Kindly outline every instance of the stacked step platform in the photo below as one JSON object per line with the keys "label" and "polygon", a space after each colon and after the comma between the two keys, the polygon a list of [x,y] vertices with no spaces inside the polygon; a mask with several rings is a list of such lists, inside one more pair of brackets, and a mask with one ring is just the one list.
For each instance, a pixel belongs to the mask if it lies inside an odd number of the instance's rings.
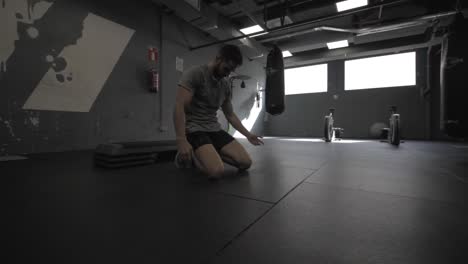
{"label": "stacked step platform", "polygon": [[99,144],[95,149],[94,158],[95,165],[99,167],[110,168],[118,168],[142,165],[153,164],[157,162],[174,160],[177,150],[176,140],[168,140],[166,141],[129,142]]}

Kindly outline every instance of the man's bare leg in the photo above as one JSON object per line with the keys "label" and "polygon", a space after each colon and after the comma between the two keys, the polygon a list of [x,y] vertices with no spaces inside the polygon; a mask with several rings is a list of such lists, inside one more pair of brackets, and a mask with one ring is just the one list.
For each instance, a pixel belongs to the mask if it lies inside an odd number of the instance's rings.
{"label": "man's bare leg", "polygon": [[199,147],[194,151],[195,156],[194,165],[204,173],[211,179],[215,179],[220,178],[224,171],[224,165],[222,160],[220,156],[212,144],[206,144]]}
{"label": "man's bare leg", "polygon": [[245,170],[249,169],[252,164],[252,161],[249,155],[245,149],[238,141],[235,140],[224,146],[221,150],[221,156],[222,160],[231,165],[236,167],[240,170]]}

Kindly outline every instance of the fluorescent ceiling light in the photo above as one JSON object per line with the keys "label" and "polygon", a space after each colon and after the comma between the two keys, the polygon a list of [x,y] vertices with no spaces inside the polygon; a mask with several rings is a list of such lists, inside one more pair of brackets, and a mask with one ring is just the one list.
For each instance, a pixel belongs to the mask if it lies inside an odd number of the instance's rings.
{"label": "fluorescent ceiling light", "polygon": [[345,47],[348,47],[349,45],[347,40],[343,40],[341,41],[331,42],[327,43],[327,45],[329,49],[333,49]]}
{"label": "fluorescent ceiling light", "polygon": [[284,58],[287,57],[294,56],[287,50],[282,52]]}
{"label": "fluorescent ceiling light", "polygon": [[270,32],[263,32],[250,36],[251,38],[260,36],[268,34]]}
{"label": "fluorescent ceiling light", "polygon": [[243,34],[248,35],[254,33],[263,31],[263,27],[262,29],[259,25],[254,25],[256,26],[253,26],[241,29],[240,30]]}
{"label": "fluorescent ceiling light", "polygon": [[368,0],[346,0],[348,1],[337,2],[336,4],[338,12],[340,12],[351,9],[368,5]]}

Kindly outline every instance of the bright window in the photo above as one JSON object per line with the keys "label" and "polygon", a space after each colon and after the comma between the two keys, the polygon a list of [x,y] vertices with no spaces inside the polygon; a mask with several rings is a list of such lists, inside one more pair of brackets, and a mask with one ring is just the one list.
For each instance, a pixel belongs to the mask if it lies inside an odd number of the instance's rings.
{"label": "bright window", "polygon": [[375,88],[381,88],[416,85],[416,53],[412,52],[361,59],[346,61],[345,64],[345,90],[351,90]]}
{"label": "bright window", "polygon": [[287,69],[285,71],[285,95],[301,94],[312,93],[327,92],[327,64],[320,64],[322,65],[317,65]]}

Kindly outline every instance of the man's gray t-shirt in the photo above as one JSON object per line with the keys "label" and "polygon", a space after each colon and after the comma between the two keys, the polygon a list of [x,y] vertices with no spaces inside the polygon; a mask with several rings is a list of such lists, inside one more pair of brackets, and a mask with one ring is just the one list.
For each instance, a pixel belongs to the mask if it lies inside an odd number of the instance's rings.
{"label": "man's gray t-shirt", "polygon": [[203,131],[212,132],[221,130],[221,126],[218,121],[217,116],[217,112],[225,100],[230,98],[231,95],[230,86],[227,78],[216,79],[210,71],[207,64],[193,67],[183,73],[181,80],[179,81],[179,85],[192,93],[192,100],[190,106],[185,109],[186,119],[186,132],[189,133],[199,131]]}

